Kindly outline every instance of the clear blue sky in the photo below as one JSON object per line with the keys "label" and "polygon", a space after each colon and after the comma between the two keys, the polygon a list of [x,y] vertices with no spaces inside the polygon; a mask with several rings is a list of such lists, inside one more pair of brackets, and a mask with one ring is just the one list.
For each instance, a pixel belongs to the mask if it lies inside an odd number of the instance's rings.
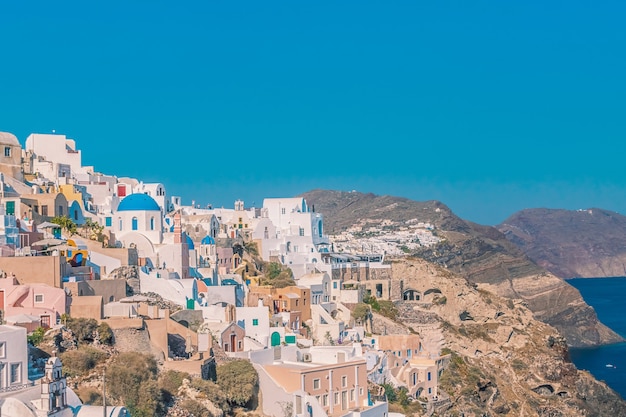
{"label": "clear blue sky", "polygon": [[236,198],[260,207],[264,197],[290,197],[315,188],[369,192],[426,200],[439,199],[461,217],[484,224],[497,224],[516,211],[528,207],[577,208],[600,207],[626,214],[626,3],[622,1],[197,1],[46,1],[4,1],[0,6],[0,130],[14,133],[23,144],[28,134],[56,131],[75,139],[86,163],[107,174],[165,183],[169,194],[182,196],[184,201],[231,207]]}

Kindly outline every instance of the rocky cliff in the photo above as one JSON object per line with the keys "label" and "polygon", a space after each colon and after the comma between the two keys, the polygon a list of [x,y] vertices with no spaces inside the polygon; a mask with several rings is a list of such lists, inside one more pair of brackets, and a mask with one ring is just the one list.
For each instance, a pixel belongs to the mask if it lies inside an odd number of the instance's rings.
{"label": "rocky cliff", "polygon": [[442,239],[440,243],[415,250],[411,254],[443,267],[496,294],[523,303],[528,306],[538,319],[557,328],[565,337],[570,346],[580,347],[619,341],[623,339],[598,321],[595,311],[585,303],[577,289],[535,263],[494,227],[478,225],[461,219],[442,203],[437,201],[418,202],[402,198],[350,192],[316,190],[301,194],[315,210],[324,214],[325,233],[334,234],[347,229],[358,223],[367,231],[375,226],[400,229],[410,221],[428,222],[434,226],[434,233]]}
{"label": "rocky cliff", "polygon": [[626,276],[626,217],[617,213],[600,209],[576,210],[546,209],[538,208],[524,210],[514,214],[496,227],[505,235],[508,240],[516,245],[531,259],[540,266],[562,278]]}
{"label": "rocky cliff", "polygon": [[604,383],[596,380],[588,372],[579,370],[570,362],[567,343],[557,329],[536,319],[520,298],[514,301],[493,294],[482,284],[472,284],[448,270],[419,259],[408,258],[392,262],[393,275],[403,277],[405,288],[411,288],[425,295],[418,301],[401,301],[396,303],[399,311],[398,323],[402,323],[409,332],[415,332],[423,336],[425,351],[450,353],[450,362],[440,378],[440,398],[444,399],[437,405],[436,416],[490,416],[499,415],[522,416],[593,416],[626,415],[626,402]]}

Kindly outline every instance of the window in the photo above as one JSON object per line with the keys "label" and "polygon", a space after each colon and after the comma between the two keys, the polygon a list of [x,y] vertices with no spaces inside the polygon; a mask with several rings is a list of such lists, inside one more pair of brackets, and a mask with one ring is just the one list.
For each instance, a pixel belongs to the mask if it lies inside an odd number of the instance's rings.
{"label": "window", "polygon": [[321,384],[320,383],[320,379],[314,379],[313,382],[313,389],[317,390],[320,389]]}
{"label": "window", "polygon": [[74,220],[78,220],[78,210],[75,210],[74,213]]}
{"label": "window", "polygon": [[350,392],[350,401],[353,402],[355,401],[355,389],[352,389]]}
{"label": "window", "polygon": [[322,405],[324,406],[328,406],[328,394],[324,394],[322,397]]}
{"label": "window", "polygon": [[0,342],[0,358],[5,358],[6,356],[6,343],[4,342]]}
{"label": "window", "polygon": [[341,379],[341,383],[342,387],[347,387],[347,376],[342,376]]}
{"label": "window", "polygon": [[119,222],[119,230],[122,231],[123,229],[123,221],[120,217]]}
{"label": "window", "polygon": [[241,352],[242,348],[242,341],[240,341],[242,340],[238,341],[238,350],[240,350]]}
{"label": "window", "polygon": [[258,319],[253,319],[252,321],[252,325],[254,326],[258,326]]}
{"label": "window", "polygon": [[295,305],[298,306],[299,302],[300,301],[296,299],[295,301]]}
{"label": "window", "polygon": [[43,303],[44,301],[44,295],[42,294],[35,294],[34,297],[34,302],[37,303]]}
{"label": "window", "polygon": [[411,349],[407,349],[407,357],[410,358],[411,358],[412,351]]}
{"label": "window", "polygon": [[337,289],[337,282],[335,282],[337,281],[333,282],[333,289]]}
{"label": "window", "polygon": [[58,214],[59,212],[59,216],[63,216],[64,214],[63,206],[60,205],[59,207]]}
{"label": "window", "polygon": [[363,387],[360,387],[359,390],[359,396],[363,396]]}
{"label": "window", "polygon": [[431,381],[431,372],[428,372],[427,375],[427,380],[430,381]]}
{"label": "window", "polygon": [[432,394],[432,388],[429,387],[428,389],[428,393],[431,394]]}
{"label": "window", "polygon": [[286,214],[286,209],[284,208],[281,209],[281,214]]}
{"label": "window", "polygon": [[132,230],[138,230],[138,221],[137,217],[133,217],[132,220],[131,226]]}
{"label": "window", "polygon": [[112,218],[110,217],[106,217],[105,220],[105,226],[107,227],[111,227],[112,225]]}
{"label": "window", "polygon": [[154,230],[155,226],[155,221],[154,217],[151,217],[150,222],[150,230]]}
{"label": "window", "polygon": [[304,236],[304,228],[300,227],[299,230],[299,236]]}
{"label": "window", "polygon": [[339,392],[335,392],[334,395],[334,404],[337,405],[339,404]]}
{"label": "window", "polygon": [[14,363],[16,364],[11,364],[10,369],[10,383],[12,384],[21,383],[21,363]]}
{"label": "window", "polygon": [[42,205],[41,208],[41,212],[42,216],[48,216],[48,206],[46,205]]}
{"label": "window", "polygon": [[4,149],[4,156],[7,157],[11,157],[11,148],[7,146]]}

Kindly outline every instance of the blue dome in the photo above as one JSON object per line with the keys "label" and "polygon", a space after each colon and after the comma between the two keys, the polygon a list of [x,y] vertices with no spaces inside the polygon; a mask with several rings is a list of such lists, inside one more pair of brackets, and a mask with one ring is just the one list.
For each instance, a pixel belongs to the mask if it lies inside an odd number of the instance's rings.
{"label": "blue dome", "polygon": [[186,235],[186,242],[187,244],[189,249],[192,250],[195,248],[194,243],[192,239],[189,235]]}
{"label": "blue dome", "polygon": [[118,206],[117,211],[160,211],[160,207],[153,198],[146,194],[136,193],[128,196],[123,199]]}
{"label": "blue dome", "polygon": [[207,236],[202,239],[201,244],[204,245],[214,245],[215,243],[215,241],[213,237],[207,235]]}

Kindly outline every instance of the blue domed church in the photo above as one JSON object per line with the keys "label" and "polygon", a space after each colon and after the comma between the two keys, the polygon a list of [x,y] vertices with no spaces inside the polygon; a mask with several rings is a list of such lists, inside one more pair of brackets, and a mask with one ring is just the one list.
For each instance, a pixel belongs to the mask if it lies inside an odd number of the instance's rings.
{"label": "blue domed church", "polygon": [[155,200],[147,194],[143,194],[137,193],[126,196],[119,204],[115,212],[111,226],[116,240],[122,243],[124,247],[130,247],[133,243],[141,255],[143,251],[144,257],[151,257],[155,252],[154,245],[158,245],[162,243],[163,237],[163,215],[161,209]]}

